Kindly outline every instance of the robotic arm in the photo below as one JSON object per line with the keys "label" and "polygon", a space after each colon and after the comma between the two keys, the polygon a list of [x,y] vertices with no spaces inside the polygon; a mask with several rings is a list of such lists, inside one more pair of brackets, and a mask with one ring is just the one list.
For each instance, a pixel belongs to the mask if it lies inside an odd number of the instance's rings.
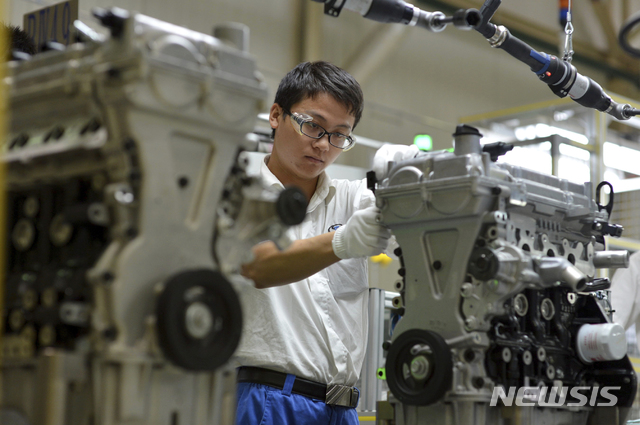
{"label": "robotic arm", "polygon": [[640,113],[640,111],[627,104],[619,104],[611,99],[597,82],[588,77],[581,75],[571,63],[559,59],[555,56],[536,51],[528,45],[514,36],[503,26],[497,26],[489,22],[502,0],[487,0],[481,9],[482,21],[475,29],[483,35],[493,47],[502,49],[515,58],[528,65],[541,81],[547,84],[552,91],[559,97],[569,96],[580,105],[607,113],[620,120],[626,120]]}
{"label": "robotic arm", "polygon": [[384,23],[400,23],[408,25],[421,27],[433,32],[440,32],[450,23],[461,29],[472,29],[481,23],[481,15],[476,9],[460,10],[451,17],[447,17],[441,12],[426,12],[401,0],[313,0],[313,1],[325,3],[325,14],[338,17],[343,8],[356,12],[369,19]]}
{"label": "robotic arm", "polygon": [[597,82],[579,73],[573,65],[552,55],[537,51],[513,35],[503,26],[497,26],[489,21],[501,3],[501,0],[487,0],[479,11],[472,9],[461,9],[451,17],[447,17],[441,12],[426,12],[401,0],[312,0],[325,3],[325,13],[336,18],[343,8],[359,13],[366,18],[385,23],[398,23],[421,27],[433,32],[441,32],[449,22],[461,29],[474,29],[482,34],[493,47],[502,49],[515,58],[528,65],[533,72],[559,97],[569,96],[575,101],[583,106],[607,113],[620,120],[626,120],[640,113],[640,111],[627,104],[619,104],[611,99]]}

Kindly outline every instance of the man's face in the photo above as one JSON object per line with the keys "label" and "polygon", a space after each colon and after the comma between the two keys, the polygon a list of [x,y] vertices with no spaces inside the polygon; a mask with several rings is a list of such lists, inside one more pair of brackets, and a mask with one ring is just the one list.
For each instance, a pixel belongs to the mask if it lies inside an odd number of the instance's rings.
{"label": "man's face", "polygon": [[[268,165],[271,171],[285,184],[301,183],[314,181],[338,156],[343,150],[330,145],[326,134],[318,140],[298,133],[289,114],[285,114],[283,108],[274,103],[270,112],[270,125],[276,130],[272,155]],[[309,115],[313,118],[313,122],[320,125],[328,132],[337,132],[347,135],[351,133],[355,120],[346,107],[337,101],[330,94],[322,93],[313,98],[307,98],[292,106],[289,112]]]}

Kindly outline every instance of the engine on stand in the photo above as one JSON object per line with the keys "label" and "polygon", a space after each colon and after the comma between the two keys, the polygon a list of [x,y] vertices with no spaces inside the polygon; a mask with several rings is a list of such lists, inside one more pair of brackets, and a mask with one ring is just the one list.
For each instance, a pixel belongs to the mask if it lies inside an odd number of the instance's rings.
{"label": "engine on stand", "polygon": [[96,10],[93,14],[110,30],[110,37],[98,36],[77,23],[79,41],[65,49],[51,43],[48,51],[25,61],[9,63],[10,116],[8,145],[2,159],[6,167],[8,245],[3,316],[1,421],[2,425],[232,424],[235,406],[235,376],[226,364],[238,344],[243,320],[235,287],[226,279],[237,270],[252,245],[269,238],[286,247],[286,227],[301,222],[306,211],[306,198],[294,188],[277,194],[263,189],[260,179],[247,177],[245,151],[255,150],[258,142],[250,134],[266,95],[266,86],[245,46],[247,34],[238,28],[224,27],[213,37],[120,9]]}
{"label": "engine on stand", "polygon": [[607,279],[597,277],[597,268],[627,267],[628,251],[605,251],[604,235],[620,236],[621,227],[607,223],[613,202],[604,205],[592,200],[592,184],[577,184],[551,176],[494,161],[509,148],[502,144],[480,145],[481,134],[474,128],[462,125],[456,129],[454,152],[421,153],[413,159],[388,163],[387,177],[378,182],[376,196],[383,223],[389,227],[399,242],[402,280],[396,285],[401,294],[393,302],[401,318],[394,329],[391,342],[386,344],[386,374],[395,425],[465,425],[532,425],[623,424],[636,392],[636,375],[626,354],[625,330],[611,321]]}

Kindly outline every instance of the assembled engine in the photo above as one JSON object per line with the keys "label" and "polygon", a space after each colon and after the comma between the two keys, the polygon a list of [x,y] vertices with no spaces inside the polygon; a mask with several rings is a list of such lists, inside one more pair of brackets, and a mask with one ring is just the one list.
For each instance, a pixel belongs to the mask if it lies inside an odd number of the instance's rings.
{"label": "assembled engine", "polygon": [[481,147],[479,132],[470,126],[457,127],[454,152],[421,153],[414,159],[389,164],[388,177],[379,183],[375,194],[386,226],[391,228],[400,246],[401,280],[396,285],[401,295],[393,301],[400,318],[387,349],[386,373],[395,424],[464,425],[478,424],[513,425],[623,424],[636,393],[636,375],[627,356],[624,329],[610,322],[611,311],[608,301],[608,279],[596,277],[597,268],[627,267],[628,252],[605,251],[604,235],[620,236],[622,228],[608,223],[612,202],[605,206],[593,201],[591,184],[578,184],[511,165],[494,162],[504,147],[503,143]]}
{"label": "assembled engine", "polygon": [[307,203],[300,191],[267,192],[258,179],[246,177],[243,151],[256,149],[257,142],[250,135],[267,92],[254,61],[242,46],[245,34],[228,27],[215,38],[119,9],[97,10],[94,15],[110,30],[110,38],[80,30],[83,40],[65,49],[51,43],[48,51],[25,61],[9,63],[10,113],[9,144],[3,157],[7,183],[7,258],[3,316],[4,327],[0,421],[3,425],[150,424],[233,424],[235,376],[225,365],[239,342],[242,319],[237,293],[226,277],[237,269],[252,245],[267,238],[286,246],[286,226],[302,222]]}

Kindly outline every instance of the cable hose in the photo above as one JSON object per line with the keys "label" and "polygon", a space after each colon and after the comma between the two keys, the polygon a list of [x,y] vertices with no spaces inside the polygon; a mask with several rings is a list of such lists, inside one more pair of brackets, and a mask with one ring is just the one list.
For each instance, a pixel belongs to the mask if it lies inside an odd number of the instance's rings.
{"label": "cable hose", "polygon": [[620,30],[618,39],[621,46],[625,51],[636,58],[640,58],[640,49],[635,47],[631,46],[628,40],[629,33],[640,23],[640,11],[630,17]]}

